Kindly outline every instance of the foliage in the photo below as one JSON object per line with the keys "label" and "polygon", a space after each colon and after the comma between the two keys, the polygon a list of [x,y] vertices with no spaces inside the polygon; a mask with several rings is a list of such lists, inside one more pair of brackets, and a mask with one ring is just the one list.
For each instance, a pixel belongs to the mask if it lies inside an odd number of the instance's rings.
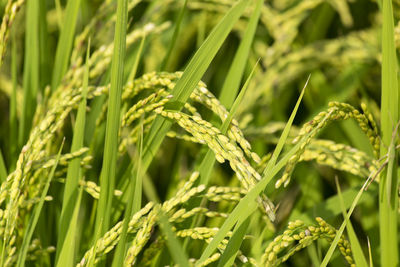
{"label": "foliage", "polygon": [[399,1],[339,0],[252,0],[181,0],[147,1],[131,0],[107,1],[71,0],[66,1],[6,0],[0,2],[0,234],[1,266],[120,266],[172,266],[232,266],[327,266],[367,266],[367,262],[383,266],[398,265],[398,123],[399,106],[397,52],[400,48]]}

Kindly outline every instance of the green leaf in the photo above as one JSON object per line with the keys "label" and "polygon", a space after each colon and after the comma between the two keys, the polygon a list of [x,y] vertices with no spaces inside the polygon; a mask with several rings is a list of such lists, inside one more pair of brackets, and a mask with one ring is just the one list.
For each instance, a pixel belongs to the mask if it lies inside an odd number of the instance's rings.
{"label": "green leaf", "polygon": [[263,0],[257,0],[256,5],[250,19],[241,42],[233,60],[230,68],[221,90],[219,98],[221,104],[225,106],[229,110],[231,107],[237,94],[243,75],[246,64],[248,60],[249,55],[258,23],[261,12],[261,8],[263,4]]}
{"label": "green leaf", "polygon": [[20,148],[24,144],[32,125],[33,116],[36,105],[36,99],[39,88],[39,0],[27,1],[26,29],[25,48],[23,85],[23,96],[22,111],[19,130],[18,141]]}
{"label": "green leaf", "polygon": [[394,34],[394,22],[392,6],[392,1],[385,0],[382,4],[383,19],[382,30],[382,70],[381,115],[381,127],[382,137],[381,152],[380,157],[388,155],[388,169],[382,173],[380,182],[379,197],[379,218],[381,261],[381,265],[386,267],[399,266],[398,236],[398,197],[396,192],[398,188],[397,165],[397,157],[394,147],[397,142],[391,140],[392,134],[396,124],[399,119],[399,87],[397,75],[398,75],[398,61],[396,53]]}
{"label": "green leaf", "polygon": [[[121,234],[120,239],[117,246],[113,261],[112,266],[115,267],[123,266],[123,260],[125,259],[126,249],[127,237],[129,222],[133,214],[139,211],[141,207],[142,191],[142,181],[141,164],[143,137],[143,119],[142,117],[140,122],[141,128],[140,135],[138,139],[139,140],[138,147],[139,147],[138,156],[137,174],[136,175],[131,175],[131,182],[129,188],[129,195],[127,203],[127,206],[124,217],[122,230]],[[136,171],[133,168],[132,171]]]}
{"label": "green leaf", "polygon": [[[79,157],[74,159],[69,163],[67,173],[64,191],[60,221],[59,236],[58,234],[56,260],[57,266],[73,266],[76,251],[75,244],[75,238],[77,234],[77,219],[73,215],[77,209],[79,210],[78,196],[79,190],[79,181],[82,176],[82,170],[80,165],[81,161],[81,157]],[[90,43],[89,39],[86,56],[85,69],[82,92],[82,99],[79,105],[74,130],[74,132],[71,149],[71,153],[75,152],[82,148],[84,141],[84,132],[86,120],[86,101],[89,77],[89,65]]]}
{"label": "green leaf", "polygon": [[[295,210],[292,212],[288,220],[289,221],[293,221],[297,219],[301,220],[307,223],[311,223],[315,222],[314,218],[316,214],[326,220],[332,219],[341,213],[340,200],[338,195],[336,195],[331,197],[320,203],[319,203],[300,214],[300,212]],[[345,209],[350,208],[354,199],[358,193],[359,187],[353,187],[346,190],[341,194],[344,204]],[[377,198],[377,189],[375,183],[369,186],[369,190],[364,193],[359,201],[359,205]]]}
{"label": "green leaf", "polygon": [[12,92],[10,101],[10,105],[9,114],[10,114],[9,121],[9,130],[10,136],[9,140],[10,146],[10,155],[9,164],[10,168],[14,168],[15,163],[17,160],[18,154],[17,156],[18,146],[18,131],[17,108],[17,63],[18,59],[17,50],[17,42],[16,37],[14,31],[11,35],[12,38],[11,43],[12,46],[11,51],[11,65],[12,87]]}
{"label": "green leaf", "polygon": [[139,64],[143,49],[144,44],[146,37],[144,34],[143,37],[142,36],[141,40],[135,59],[134,64],[130,73],[129,72],[128,81],[133,81],[136,76],[137,70]]}
{"label": "green leaf", "polygon": [[[352,251],[356,265],[357,266],[367,267],[368,265],[363,253],[362,249],[356,234],[352,225],[351,221],[348,220],[346,226],[346,227],[350,242]],[[343,216],[346,221],[347,215],[347,214],[339,183],[337,177],[336,178],[336,185],[337,189]]]}
{"label": "green leaf", "polygon": [[68,0],[64,16],[59,40],[57,45],[56,54],[53,73],[52,78],[51,87],[54,91],[60,83],[62,78],[66,72],[69,62],[75,31],[79,8],[80,4],[80,0]]}
{"label": "green leaf", "polygon": [[369,178],[363,185],[355,197],[349,210],[345,217],[345,219],[341,225],[341,226],[337,232],[334,239],[330,245],[330,246],[320,266],[321,267],[326,267],[330,260],[339,241],[350,218],[355,208],[358,204],[361,197],[369,181]]}
{"label": "green leaf", "polygon": [[103,220],[101,235],[109,228],[113,195],[115,184],[116,167],[118,144],[118,132],[120,124],[120,119],[121,97],[123,84],[124,62],[126,43],[127,13],[127,0],[118,0],[117,13],[117,19],[115,28],[114,47],[111,70],[111,81],[108,105],[106,128],[106,132],[102,170],[100,177],[100,186],[104,189],[100,191],[100,196],[96,220],[96,227],[99,227],[100,220]]}
{"label": "green leaf", "polygon": [[58,263],[57,261],[57,266],[60,267],[74,266],[75,262],[74,260],[75,258],[75,253],[76,248],[75,248],[78,216],[81,204],[82,194],[83,190],[83,186],[79,190],[78,194],[71,218],[71,222],[66,234],[64,244],[60,253]]}
{"label": "green leaf", "polygon": [[374,266],[373,263],[371,248],[370,242],[368,237],[368,244],[369,260],[369,267],[373,267]]}
{"label": "green leaf", "polygon": [[170,41],[169,46],[166,54],[161,64],[160,69],[161,71],[165,70],[172,52],[175,46],[176,42],[177,41],[180,29],[183,19],[184,15],[187,5],[188,0],[184,0],[183,6],[182,7],[175,21],[175,26],[171,42]]}
{"label": "green leaf", "polygon": [[0,182],[4,182],[6,180],[7,176],[7,171],[4,161],[3,156],[0,148]]}
{"label": "green leaf", "polygon": [[250,217],[249,217],[242,222],[238,222],[235,228],[227,246],[220,258],[219,262],[218,263],[218,267],[226,267],[233,266],[234,261],[239,250],[245,235],[250,222]]}
{"label": "green leaf", "polygon": [[184,267],[188,267],[190,266],[188,258],[180,243],[176,237],[176,236],[172,230],[172,227],[168,221],[168,220],[165,214],[161,210],[158,222],[161,228],[162,232],[166,235],[167,239],[167,245],[172,257],[174,260],[174,262],[178,264],[178,266]]}
{"label": "green leaf", "polygon": [[299,97],[295,107],[281,135],[272,155],[272,156],[264,170],[263,174],[266,175],[270,169],[274,166],[279,155],[283,148],[284,144],[285,144],[290,131],[290,129],[296,114],[302,98],[303,98],[305,90],[311,76],[309,75],[301,93]]}

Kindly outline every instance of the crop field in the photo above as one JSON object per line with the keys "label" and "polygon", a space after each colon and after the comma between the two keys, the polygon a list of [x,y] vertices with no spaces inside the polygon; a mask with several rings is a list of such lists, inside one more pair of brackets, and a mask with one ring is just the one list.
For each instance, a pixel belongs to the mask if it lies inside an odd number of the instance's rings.
{"label": "crop field", "polygon": [[400,0],[44,0],[0,0],[0,266],[55,266],[59,267],[108,266],[196,266],[322,266],[399,267],[399,143],[400,107],[398,55],[400,48]]}

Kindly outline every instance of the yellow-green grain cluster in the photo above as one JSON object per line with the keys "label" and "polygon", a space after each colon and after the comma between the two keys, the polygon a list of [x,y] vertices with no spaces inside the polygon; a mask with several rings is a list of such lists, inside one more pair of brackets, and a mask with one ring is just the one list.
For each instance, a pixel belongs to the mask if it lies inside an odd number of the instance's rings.
{"label": "yellow-green grain cluster", "polygon": [[2,18],[2,22],[0,26],[0,67],[1,67],[6,50],[7,42],[7,41],[9,37],[11,27],[19,10],[23,4],[24,4],[25,0],[19,0],[15,1],[11,0],[8,0],[5,9],[4,14]]}
{"label": "yellow-green grain cluster", "polygon": [[[335,102],[331,102],[327,111],[321,112],[310,121],[303,126],[300,131],[298,136],[293,141],[293,143],[301,142],[300,150],[294,155],[290,159],[281,178],[276,182],[275,186],[278,188],[283,184],[286,186],[290,181],[290,177],[295,166],[310,143],[317,133],[330,123],[336,121],[344,120],[352,118],[356,121],[361,129],[367,136],[372,146],[375,156],[379,155],[380,141],[376,124],[370,124],[370,120],[374,118],[368,118],[365,114],[361,113],[349,104]],[[335,147],[334,145],[330,147],[335,152],[340,151],[341,145]],[[356,161],[363,156],[359,153],[354,156],[353,161]],[[364,160],[364,164],[367,164],[366,168],[368,169],[373,164]],[[322,154],[320,156],[320,161],[323,161],[327,157]],[[334,165],[334,161],[330,160],[331,164]],[[304,140],[302,138],[306,136],[308,137]],[[311,156],[309,152],[307,156]],[[316,132],[312,130],[317,129]],[[308,134],[312,132],[309,136]],[[337,157],[341,155],[337,155]],[[344,167],[345,161],[343,165]]]}
{"label": "yellow-green grain cluster", "polygon": [[[322,218],[318,217],[316,219],[318,225],[312,226],[306,226],[303,221],[297,220],[293,222],[289,222],[287,229],[282,234],[277,236],[266,248],[262,259],[266,266],[278,266],[289,259],[293,254],[310,245],[316,240],[321,239],[326,239],[330,244],[336,236],[336,229],[327,223]],[[342,235],[338,244],[338,247],[341,253],[350,266],[355,266],[351,250],[349,241]]]}
{"label": "yellow-green grain cluster", "polygon": [[[164,230],[162,218],[166,219],[191,266],[215,265],[231,256],[228,262],[236,265],[267,266],[294,265],[303,254],[298,252],[320,239],[320,256],[325,253],[326,243],[336,245],[348,265],[355,266],[363,256],[349,229],[350,244],[341,232],[319,217],[312,226],[297,219],[284,228],[287,218],[318,216],[329,208],[329,221],[335,222],[340,212],[336,196],[328,199],[335,189],[321,179],[339,175],[344,189],[371,177],[380,184],[386,165],[397,168],[394,155],[377,158],[383,148],[379,119],[385,121],[387,112],[380,109],[378,91],[385,61],[381,51],[389,42],[382,37],[389,32],[381,29],[381,23],[388,24],[388,16],[380,12],[389,2],[371,1],[361,8],[357,0],[294,0],[248,1],[227,0],[153,1],[127,0],[126,57],[123,61],[121,108],[116,150],[116,177],[104,177],[116,182],[114,191],[108,193],[112,203],[109,229],[95,233],[100,195],[107,190],[99,180],[107,113],[114,110],[107,100],[110,96],[110,67],[113,63],[115,25],[122,18],[116,14],[118,1],[75,1],[35,2],[33,10],[25,6],[26,0],[5,0],[1,2],[0,59],[0,132],[0,266],[13,266],[18,263],[35,214],[41,214],[27,245],[26,261],[52,266],[64,247],[56,245],[61,238],[60,204],[71,163],[79,160],[76,185],[81,203],[75,207],[78,225],[73,230],[80,238],[72,264],[83,267],[95,263],[109,264],[115,255],[121,255],[125,266],[153,266],[159,263],[168,264],[174,259],[169,232]],[[375,214],[378,193],[373,185],[359,201],[354,219],[363,230],[356,233],[369,235],[379,227]],[[301,104],[285,141],[280,136],[286,133],[286,119],[304,81],[310,73]],[[60,84],[50,88],[52,68],[58,69],[54,51],[63,45],[67,46]],[[339,124],[324,131],[330,123],[352,119],[367,137],[367,143],[352,136],[353,124]],[[85,129],[74,130],[76,110],[87,99]],[[400,22],[390,32],[393,50],[400,51]],[[314,169],[299,168],[298,183],[286,188],[299,161]],[[25,130],[25,103],[32,102],[32,127]],[[382,245],[373,240],[371,257],[374,262],[380,257]],[[78,16],[70,25],[62,25],[75,3]],[[392,2],[395,23],[400,17],[400,0]],[[202,257],[203,249],[217,240],[217,235],[221,240],[206,257]],[[251,210],[250,219],[241,225],[248,228],[241,234],[237,223]],[[72,140],[80,134],[82,141],[79,149],[70,152]],[[233,106],[223,99],[228,87],[232,97],[239,96]],[[212,170],[208,184],[201,184],[203,172],[208,167]],[[346,191],[345,207],[351,206],[353,188]],[[235,85],[227,86],[232,73],[240,77]],[[40,14],[30,26],[25,14]],[[50,189],[46,191],[51,169],[56,166]],[[13,141],[13,135],[22,132],[28,139]],[[60,37],[70,32],[70,43],[64,43]],[[244,209],[248,196],[257,201]],[[186,99],[176,110],[174,99]],[[273,161],[272,171],[280,177],[272,177],[269,167]],[[61,142],[66,145],[57,157]],[[282,146],[282,152],[275,158],[275,152]],[[359,244],[366,252],[366,241]],[[330,168],[315,168],[317,163]],[[34,44],[23,43],[30,39],[35,40]],[[232,64],[242,57],[242,64]],[[400,147],[395,140],[394,152]],[[260,188],[259,195],[251,195]],[[397,192],[394,185],[390,194]],[[37,95],[30,94],[33,87]]]}

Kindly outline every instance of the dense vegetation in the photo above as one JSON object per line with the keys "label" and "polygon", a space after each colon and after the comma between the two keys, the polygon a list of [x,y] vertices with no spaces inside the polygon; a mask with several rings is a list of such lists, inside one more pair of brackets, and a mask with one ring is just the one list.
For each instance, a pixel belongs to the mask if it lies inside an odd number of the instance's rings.
{"label": "dense vegetation", "polygon": [[399,266],[398,239],[399,190],[398,179],[398,146],[399,96],[397,52],[400,48],[400,2],[360,0],[157,0],[151,1],[129,0],[64,0],[48,1],[1,0],[0,5],[1,23],[0,36],[0,266],[206,266],[393,266]]}

